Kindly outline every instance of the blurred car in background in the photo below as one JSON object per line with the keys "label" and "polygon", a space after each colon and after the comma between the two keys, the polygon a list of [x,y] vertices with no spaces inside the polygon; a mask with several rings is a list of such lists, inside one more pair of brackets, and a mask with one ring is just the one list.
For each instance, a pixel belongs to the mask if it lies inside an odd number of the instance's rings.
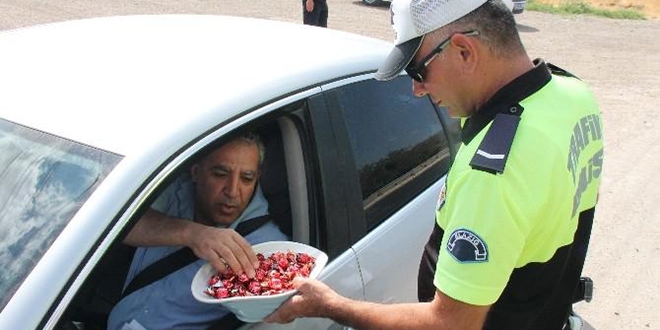
{"label": "blurred car in background", "polygon": [[363,3],[367,5],[381,5],[384,3],[388,3],[392,1],[390,0],[362,0]]}
{"label": "blurred car in background", "polygon": [[514,14],[520,14],[524,11],[526,4],[526,0],[502,0],[505,4],[513,13]]}

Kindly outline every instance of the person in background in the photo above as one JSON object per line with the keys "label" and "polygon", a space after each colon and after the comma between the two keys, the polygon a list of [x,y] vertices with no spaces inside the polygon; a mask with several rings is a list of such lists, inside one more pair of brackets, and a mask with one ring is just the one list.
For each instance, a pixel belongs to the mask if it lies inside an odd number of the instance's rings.
{"label": "person in background", "polygon": [[303,14],[303,24],[310,25],[322,27],[327,27],[328,13],[328,6],[326,0],[302,0]]}
{"label": "person in background", "polygon": [[[572,313],[572,304],[588,295],[581,277],[593,221],[603,163],[603,127],[599,108],[585,83],[569,73],[540,59],[530,59],[520,39],[512,13],[501,0],[394,0],[391,5],[392,24],[396,34],[395,48],[375,75],[378,80],[390,80],[405,70],[412,79],[412,90],[417,97],[427,96],[454,117],[462,118],[461,145],[440,194],[436,215],[436,223],[423,254],[418,275],[420,303],[382,304],[352,300],[341,296],[318,280],[298,279],[293,283],[299,292],[268,318],[268,322],[287,323],[298,317],[324,317],[357,329],[457,329],[466,330],[489,329],[543,330],[582,329],[582,320]],[[401,281],[414,281],[412,276]]]}
{"label": "person in background", "polygon": [[137,328],[142,327],[150,330],[167,329],[205,329],[228,312],[217,305],[201,303],[192,296],[190,285],[198,269],[208,261],[220,272],[225,273],[231,269],[238,274],[244,273],[252,278],[259,263],[250,245],[267,241],[288,239],[272,221],[265,222],[244,238],[233,230],[241,223],[263,218],[268,215],[268,204],[258,184],[260,169],[265,154],[263,145],[256,134],[247,132],[203,155],[191,168],[189,172],[176,179],[157,199],[123,241],[127,244],[138,247],[133,258],[126,281],[127,286],[143,269],[185,246],[190,247],[200,259],[166,276],[127,295],[113,309],[108,320],[108,329]]}

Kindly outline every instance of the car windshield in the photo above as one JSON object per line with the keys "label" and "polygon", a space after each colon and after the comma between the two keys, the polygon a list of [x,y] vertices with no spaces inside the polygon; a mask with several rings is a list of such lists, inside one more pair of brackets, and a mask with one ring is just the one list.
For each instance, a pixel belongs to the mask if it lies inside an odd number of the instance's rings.
{"label": "car windshield", "polygon": [[0,118],[0,270],[0,290],[3,294],[0,303],[0,311],[4,308],[6,303],[77,211],[120,160],[121,156],[84,145],[10,122]]}

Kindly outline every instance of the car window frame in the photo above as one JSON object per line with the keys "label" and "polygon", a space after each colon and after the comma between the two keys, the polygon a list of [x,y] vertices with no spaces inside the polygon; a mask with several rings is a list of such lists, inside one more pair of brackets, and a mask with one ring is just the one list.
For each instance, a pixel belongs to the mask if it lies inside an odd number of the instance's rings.
{"label": "car window frame", "polygon": [[[332,129],[335,133],[335,145],[338,150],[337,154],[341,154],[345,162],[341,164],[335,164],[343,173],[344,178],[351,178],[342,185],[343,194],[353,194],[353,198],[347,198],[345,206],[348,220],[349,237],[348,241],[336,242],[346,248],[356,242],[385,221],[398,209],[413,199],[418,194],[438,180],[448,171],[456,151],[455,138],[451,137],[447,128],[457,124],[451,122],[445,111],[433,104],[428,96],[422,97],[429,102],[429,109],[434,109],[442,128],[442,138],[446,141],[448,149],[448,157],[428,170],[422,172],[421,176],[409,183],[397,188],[394,194],[397,198],[405,197],[405,200],[399,203],[399,207],[385,213],[373,215],[364,207],[358,170],[355,166],[355,162],[349,139],[348,127],[343,117],[344,110],[336,94],[338,89],[349,84],[359,83],[369,79],[373,79],[373,75],[368,74],[349,78],[323,86],[324,91],[323,95],[326,108],[332,119],[328,121],[333,127]],[[370,216],[378,217],[377,221],[368,221]],[[396,79],[408,79],[408,76],[401,75]],[[411,189],[413,185],[417,186]]]}

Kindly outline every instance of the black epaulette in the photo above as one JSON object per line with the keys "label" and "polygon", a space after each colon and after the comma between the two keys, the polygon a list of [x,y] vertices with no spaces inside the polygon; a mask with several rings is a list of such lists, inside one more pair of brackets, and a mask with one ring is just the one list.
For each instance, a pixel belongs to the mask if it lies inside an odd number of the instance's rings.
{"label": "black epaulette", "polygon": [[485,136],[481,142],[469,165],[474,169],[488,172],[492,174],[499,174],[503,173],[518,125],[520,120],[520,116],[524,109],[518,104],[510,107],[505,111],[498,113],[493,120]]}
{"label": "black epaulette", "polygon": [[546,64],[549,69],[551,73],[551,74],[564,76],[568,77],[572,77],[577,79],[581,79],[580,78],[565,70],[551,63],[546,63]]}

